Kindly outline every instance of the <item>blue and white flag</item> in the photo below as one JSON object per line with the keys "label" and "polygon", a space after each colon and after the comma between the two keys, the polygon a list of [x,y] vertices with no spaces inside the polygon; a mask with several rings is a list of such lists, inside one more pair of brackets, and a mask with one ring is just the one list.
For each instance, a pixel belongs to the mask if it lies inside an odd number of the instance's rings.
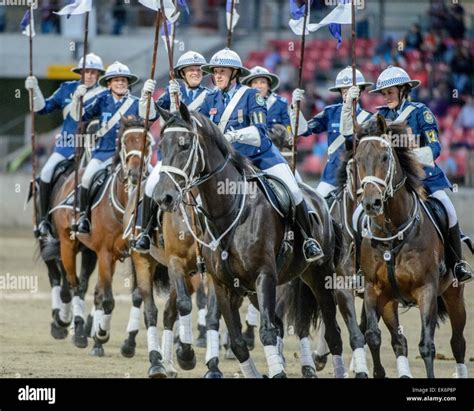
{"label": "blue and white flag", "polygon": [[315,31],[324,26],[328,26],[331,33],[338,41],[338,47],[342,41],[341,32],[341,24],[352,24],[351,3],[348,3],[341,3],[332,10],[327,16],[322,19],[320,23],[315,25],[316,26]]}
{"label": "blue and white flag", "polygon": [[[175,27],[178,22],[174,23],[169,22],[171,21],[166,21],[168,33],[169,40],[171,48],[173,49],[173,42],[175,30]],[[166,36],[165,28],[164,23],[160,29],[160,33],[162,37],[163,42],[165,46],[166,51],[168,51],[168,44]],[[175,43],[179,41],[175,40],[174,40]]]}
{"label": "blue and white flag", "polygon": [[240,17],[236,9],[236,6],[239,1],[240,0],[234,0],[234,8],[232,18],[232,28],[231,28],[230,28],[230,24],[232,9],[232,0],[227,0],[226,7],[226,23],[227,29],[229,29],[229,27],[232,33],[234,29],[237,24]]}
{"label": "blue and white flag", "polygon": [[67,5],[59,11],[53,13],[60,15],[66,15],[68,19],[71,15],[78,15],[83,14],[92,10],[92,0],[74,0],[72,3]]}
{"label": "blue and white flag", "polygon": [[[297,35],[302,35],[303,31],[303,27],[305,11],[305,4],[298,6],[297,0],[290,0],[290,14],[292,18],[289,22],[289,25],[292,31]],[[310,34],[308,33],[314,31],[314,24],[309,24],[310,18],[310,11],[312,0],[308,0],[309,8],[306,23],[306,27],[305,34]]]}
{"label": "blue and white flag", "polygon": [[[31,36],[34,37],[35,35],[34,24],[33,13],[30,12],[30,9],[28,9],[22,19],[20,23],[20,26],[22,30],[22,34],[29,37],[30,35],[30,29],[31,31]],[[30,24],[30,13],[31,15],[31,27]]]}
{"label": "blue and white flag", "polygon": [[[169,22],[173,23],[179,18],[180,12],[176,8],[172,0],[163,0],[164,11],[166,18]],[[155,11],[161,10],[161,0],[138,0],[142,5]]]}

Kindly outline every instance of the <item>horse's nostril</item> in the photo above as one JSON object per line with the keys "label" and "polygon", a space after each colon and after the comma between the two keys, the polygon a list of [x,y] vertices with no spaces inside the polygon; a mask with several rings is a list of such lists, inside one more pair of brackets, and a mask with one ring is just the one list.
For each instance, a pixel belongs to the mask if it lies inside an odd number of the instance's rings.
{"label": "horse's nostril", "polygon": [[377,199],[373,202],[375,203],[373,204],[375,208],[380,208],[382,206],[382,202],[381,199]]}

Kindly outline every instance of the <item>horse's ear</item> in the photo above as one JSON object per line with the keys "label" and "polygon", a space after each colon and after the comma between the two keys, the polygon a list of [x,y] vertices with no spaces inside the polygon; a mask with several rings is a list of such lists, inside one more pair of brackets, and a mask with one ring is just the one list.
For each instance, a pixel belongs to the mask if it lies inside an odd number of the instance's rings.
{"label": "horse's ear", "polygon": [[157,105],[156,108],[158,111],[162,119],[166,122],[171,118],[172,114],[171,112],[165,109],[164,109]]}
{"label": "horse's ear", "polygon": [[187,122],[191,122],[191,118],[190,113],[186,105],[186,104],[181,101],[180,103],[179,110],[181,116],[183,120]]}
{"label": "horse's ear", "polygon": [[380,132],[380,135],[384,135],[387,134],[388,130],[388,127],[385,118],[379,113],[377,113],[376,119],[378,128]]}

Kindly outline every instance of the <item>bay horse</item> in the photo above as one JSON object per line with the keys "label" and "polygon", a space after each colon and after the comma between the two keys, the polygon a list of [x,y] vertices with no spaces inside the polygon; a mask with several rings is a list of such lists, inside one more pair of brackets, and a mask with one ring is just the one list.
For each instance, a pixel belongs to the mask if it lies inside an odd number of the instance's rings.
{"label": "bay horse", "polygon": [[[165,212],[162,216],[160,232],[155,231],[153,235],[156,246],[152,244],[152,250],[149,254],[138,253],[132,249],[131,255],[135,271],[138,295],[134,291],[133,304],[137,308],[143,299],[144,305],[145,321],[147,329],[148,345],[150,367],[147,374],[151,378],[177,377],[177,372],[173,364],[173,343],[174,339],[173,328],[179,314],[179,335],[176,350],[178,363],[183,370],[189,370],[194,369],[196,362],[195,352],[192,346],[192,320],[191,316],[192,306],[191,296],[202,284],[201,277],[197,271],[197,263],[195,243],[179,212]],[[207,341],[206,365],[208,369],[205,378],[222,378],[222,372],[218,369],[219,357],[219,314],[211,281],[208,281],[208,309],[206,317]],[[171,284],[171,290],[164,309],[163,322],[164,327],[161,350],[158,343],[157,319],[158,313],[153,294],[155,276],[157,271],[168,273]],[[135,202],[133,193],[130,198],[129,204],[126,210],[124,222],[129,221],[133,216]],[[125,350],[126,356],[132,356],[130,348],[131,344],[130,339],[135,337],[136,333],[130,334],[122,347],[122,354]],[[139,309],[134,311],[139,317]],[[129,233],[126,228],[125,237]]]}
{"label": "bay horse", "polygon": [[[282,323],[278,324],[275,314],[276,286],[301,275],[317,298],[326,326],[326,336],[332,353],[339,356],[342,351],[342,341],[335,317],[336,309],[332,291],[324,288],[325,276],[334,272],[333,257],[335,239],[330,216],[323,199],[304,187],[302,189],[309,206],[316,211],[320,224],[313,224],[313,234],[323,247],[325,257],[319,261],[308,264],[305,260],[302,251],[303,238],[298,230],[290,235],[293,245],[293,253],[285,241],[288,225],[273,208],[260,189],[251,196],[247,194],[250,176],[254,174],[247,160],[234,151],[218,128],[206,117],[198,113],[190,113],[185,105],[181,104],[178,113],[172,114],[159,108],[160,114],[165,121],[160,146],[163,158],[160,179],[157,186],[155,199],[163,211],[181,210],[183,218],[187,221],[183,202],[185,194],[193,189],[198,188],[202,205],[198,208],[205,217],[206,230],[201,238],[192,231],[194,238],[204,247],[203,252],[207,270],[212,276],[219,308],[225,320],[231,340],[231,348],[240,363],[241,369],[245,377],[260,377],[259,373],[250,357],[248,349],[242,337],[240,318],[238,310],[244,296],[249,296],[250,300],[260,311],[260,337],[266,356],[270,377],[286,377],[282,356],[277,344],[283,333]],[[243,189],[236,192],[218,189],[229,182]],[[284,256],[276,267],[280,249],[285,249]]]}
{"label": "bay horse", "polygon": [[411,377],[407,356],[407,341],[399,325],[398,314],[399,303],[419,306],[421,320],[421,334],[419,350],[424,362],[428,378],[434,378],[434,364],[435,352],[434,335],[438,317],[442,319],[446,309],[450,320],[452,329],[451,347],[456,361],[457,376],[467,376],[467,369],[464,362],[466,344],[463,334],[466,321],[466,312],[463,298],[464,286],[456,283],[447,263],[443,241],[422,204],[424,197],[421,178],[424,174],[420,164],[414,156],[408,144],[399,144],[403,136],[409,136],[405,124],[387,124],[380,114],[361,126],[357,134],[359,138],[355,159],[357,166],[365,215],[362,222],[361,268],[365,276],[365,290],[364,299],[367,322],[366,339],[374,360],[374,376],[385,377],[385,371],[380,363],[380,346],[381,342],[377,314],[380,314],[390,332],[392,347],[396,356],[399,377]]}
{"label": "bay horse", "polygon": [[[81,244],[96,253],[98,261],[98,280],[95,288],[94,299],[95,308],[93,322],[93,329],[95,344],[93,354],[101,356],[103,352],[102,345],[109,341],[111,316],[114,308],[114,300],[112,290],[112,280],[117,260],[124,260],[128,255],[128,242],[122,238],[123,230],[123,216],[128,199],[128,191],[138,182],[144,135],[147,140],[143,168],[147,169],[151,153],[152,137],[149,131],[145,133],[143,121],[134,117],[122,118],[116,157],[114,161],[115,168],[104,183],[103,193],[92,208],[91,214],[92,220],[92,229],[90,234],[79,233],[75,236],[71,236],[70,222],[72,218],[72,209],[59,208],[53,214],[53,220],[58,232],[60,242],[61,258],[70,285],[74,293],[73,304],[73,312],[76,335],[83,339],[87,338],[84,326],[84,291],[79,285],[76,273],[76,261],[75,257]],[[59,202],[68,197],[74,188],[74,178],[72,174],[67,180],[57,195]]]}

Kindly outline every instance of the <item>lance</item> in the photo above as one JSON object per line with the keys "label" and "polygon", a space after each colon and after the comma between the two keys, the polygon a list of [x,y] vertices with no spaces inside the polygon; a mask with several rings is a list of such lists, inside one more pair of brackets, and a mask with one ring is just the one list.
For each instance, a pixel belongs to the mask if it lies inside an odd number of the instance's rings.
{"label": "lance", "polygon": [[[141,153],[139,178],[136,193],[134,223],[132,233],[132,243],[134,240],[138,216],[138,209],[140,197],[141,185],[143,174],[145,153],[147,146],[147,137],[149,125],[149,115],[152,102],[152,96],[151,93],[147,96],[147,101],[145,119],[144,126],[143,143]],[[161,10],[156,10],[155,28],[153,54],[150,75],[150,79],[155,79],[156,61],[159,38],[159,33],[161,24],[162,16]],[[166,25],[166,19],[165,21],[165,27]]]}
{"label": "lance", "polygon": [[[305,10],[303,22],[303,28],[301,40],[301,46],[299,66],[298,83],[298,88],[301,89],[302,85],[302,75],[304,63],[305,43],[306,25],[308,13],[308,0],[304,1],[305,6]],[[292,153],[292,162],[291,166],[294,174],[296,171],[296,157],[297,153],[298,133],[299,124],[300,106],[300,101],[296,101],[296,121],[293,140]]]}
{"label": "lance", "polygon": [[[76,215],[78,195],[79,173],[79,166],[81,154],[81,149],[76,136],[82,132],[83,119],[82,121],[83,103],[83,96],[81,96],[79,103],[79,118],[78,125],[76,130],[75,143],[74,168],[74,197],[72,218],[71,231],[71,239],[74,239],[78,229],[78,223],[77,225]],[[83,59],[82,66],[80,83],[84,85],[85,74],[86,60],[88,45],[89,16],[89,11],[85,13],[84,34],[84,38]]]}
{"label": "lance", "polygon": [[[37,201],[36,178],[36,146],[35,123],[34,100],[34,91],[29,89],[29,101],[31,116],[31,137],[32,155],[31,159],[32,165],[32,184],[33,206],[33,213],[34,231],[35,235],[39,235],[37,228],[38,219],[37,210]],[[33,1],[30,2],[29,25],[29,77],[33,76]]]}
{"label": "lance", "polygon": [[233,26],[232,28],[233,22],[234,10],[235,4],[235,0],[232,0],[231,5],[230,19],[229,24],[227,36],[227,48],[231,49],[232,44]]}

